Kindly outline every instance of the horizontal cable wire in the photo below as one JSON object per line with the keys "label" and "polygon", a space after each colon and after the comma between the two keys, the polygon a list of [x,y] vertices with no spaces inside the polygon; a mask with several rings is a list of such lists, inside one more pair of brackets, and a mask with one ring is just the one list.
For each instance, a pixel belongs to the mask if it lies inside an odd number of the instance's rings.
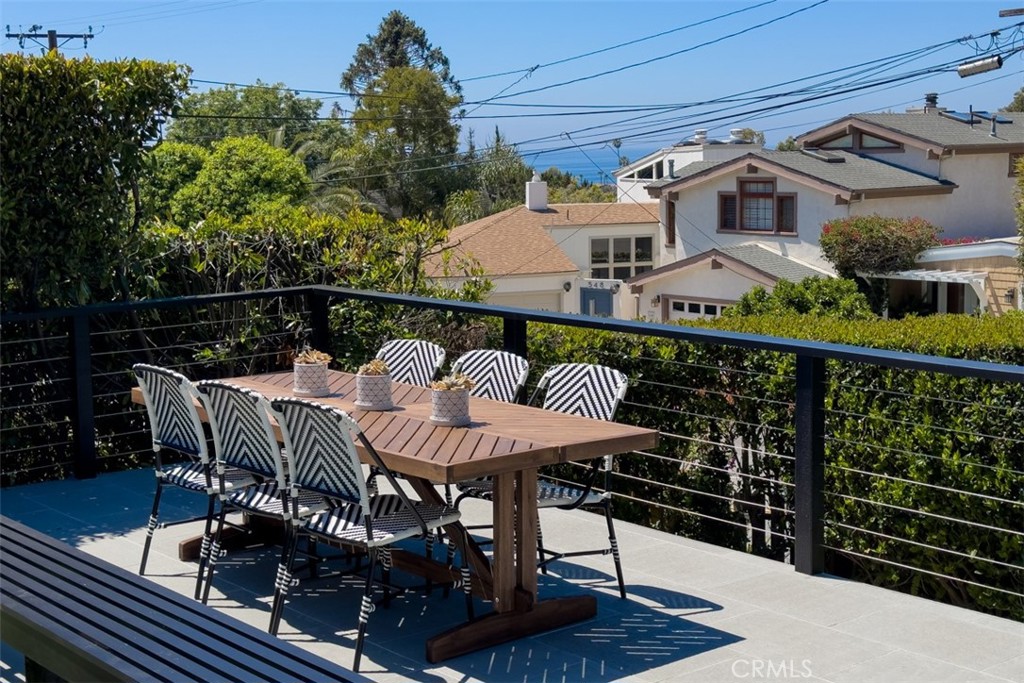
{"label": "horizontal cable wire", "polygon": [[996,496],[968,491],[926,482],[873,472],[835,465],[825,464],[826,469],[843,471],[871,477],[933,489],[955,494],[960,494],[1015,506],[1024,507],[1024,501],[1018,501],[1000,498]]}
{"label": "horizontal cable wire", "polygon": [[647,404],[634,403],[624,399],[621,404],[652,410],[672,413],[701,419],[705,419],[711,422],[728,422],[732,424],[772,432],[793,433],[795,428],[778,427],[761,423],[753,423],[715,415],[687,411],[679,409]]}
{"label": "horizontal cable wire", "polygon": [[[984,437],[993,440],[999,439],[1024,445],[1024,439],[1016,439],[978,432],[951,428],[932,423],[927,424],[877,415],[871,415],[833,409],[827,410],[830,415],[842,415],[860,421],[869,420],[878,421],[908,427],[927,426],[929,430],[955,434],[961,434]],[[967,405],[977,405],[975,404],[963,404]]]}
{"label": "horizontal cable wire", "polygon": [[5,362],[3,367],[8,368],[19,367],[28,365],[51,364],[70,364],[70,356],[58,356],[56,357],[35,359],[31,360],[21,361]]}
{"label": "horizontal cable wire", "polygon": [[795,483],[761,476],[730,469],[717,467],[691,459],[681,459],[643,451],[634,451],[637,454],[653,460],[658,460],[679,465],[680,469],[689,468],[698,468],[722,473],[741,478],[757,480],[789,487],[795,487]]}
{"label": "horizontal cable wire", "polygon": [[63,446],[73,445],[73,441],[69,440],[62,441],[57,441],[47,442],[21,448],[6,448],[4,451],[4,456],[7,457],[21,453],[33,452]]}
{"label": "horizontal cable wire", "polygon": [[976,582],[971,580],[948,575],[918,567],[914,567],[890,560],[865,554],[850,550],[828,545],[826,543],[825,548],[847,555],[854,556],[873,561],[937,577],[946,579],[960,583],[972,585],[986,590],[990,590],[1024,598],[1024,593],[1019,593],[1014,591]]}
{"label": "horizontal cable wire", "polygon": [[907,397],[917,400],[927,400],[969,407],[979,407],[987,409],[1004,411],[1008,408],[1015,412],[1024,412],[1024,406],[1019,407],[1013,406],[990,406],[969,401],[965,401],[953,398],[942,396],[926,396],[897,391],[889,389],[869,387],[840,382],[831,382],[830,387],[839,387],[866,391],[870,391],[874,393],[892,396]]}
{"label": "horizontal cable wire", "polygon": [[623,479],[633,481],[642,482],[665,489],[680,492],[688,493],[699,496],[725,501],[731,504],[736,504],[749,506],[783,514],[790,515],[794,514],[793,510],[775,507],[761,502],[745,500],[741,498],[707,492],[662,482],[657,482],[626,474],[618,471],[616,475]]}
{"label": "horizontal cable wire", "polygon": [[918,457],[938,461],[950,465],[968,465],[981,468],[988,469],[1002,473],[1008,473],[1022,475],[1024,471],[1017,470],[966,460],[955,460],[942,456],[937,456],[916,451],[910,451],[876,443],[857,441],[835,437],[826,434],[826,441],[837,444],[843,444],[885,451],[889,453],[909,457]]}
{"label": "horizontal cable wire", "polygon": [[[696,443],[713,446],[718,446],[735,450],[738,447],[734,444],[730,444],[703,439],[696,437],[665,432],[659,433],[663,436]],[[779,458],[784,460],[795,461],[796,457],[792,455],[762,451],[757,451],[765,456]]]}
{"label": "horizontal cable wire", "polygon": [[849,495],[825,491],[826,496],[882,507],[902,512],[914,514],[982,529],[1024,537],[1024,531],[1018,531],[997,527],[982,523],[947,516],[922,510],[911,509],[896,505]]}
{"label": "horizontal cable wire", "polygon": [[2,409],[0,412],[13,412],[19,410],[37,408],[43,406],[54,406],[67,404],[71,402],[71,398],[62,398],[44,401],[34,401],[29,404],[4,404]]}
{"label": "horizontal cable wire", "polygon": [[1012,569],[1024,571],[1024,565],[1008,563],[939,546],[932,545],[871,530],[825,519],[825,524],[855,532],[864,533],[881,538],[954,555],[968,559],[1001,566]]}
{"label": "horizontal cable wire", "polygon": [[[638,503],[672,511],[738,527],[745,530],[750,530],[750,524],[713,516],[687,509],[678,508],[653,501],[638,498],[625,494],[613,492],[613,497],[629,500]],[[793,536],[780,532],[769,529],[754,528],[754,532],[768,534],[774,537],[780,537],[789,540],[793,540]]]}

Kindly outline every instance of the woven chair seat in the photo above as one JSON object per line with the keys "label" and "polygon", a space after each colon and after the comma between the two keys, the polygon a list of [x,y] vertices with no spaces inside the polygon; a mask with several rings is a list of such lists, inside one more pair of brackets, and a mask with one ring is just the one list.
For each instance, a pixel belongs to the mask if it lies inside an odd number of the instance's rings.
{"label": "woven chair seat", "polygon": [[[284,511],[278,485],[275,481],[268,481],[260,484],[236,491],[227,497],[227,504],[248,512],[265,516],[284,517]],[[328,508],[328,503],[323,496],[310,491],[300,490],[299,495],[299,516],[304,517]]]}
{"label": "woven chair seat", "polygon": [[[373,497],[370,502],[373,534],[373,538],[368,538],[361,507],[355,504],[346,504],[314,515],[307,522],[303,530],[327,540],[353,543],[372,547],[391,544],[400,540],[417,536],[422,532],[413,513],[397,495],[386,494]],[[424,520],[428,530],[455,523],[460,517],[459,511],[450,507],[413,501],[412,505]]]}
{"label": "woven chair seat", "polygon": [[[537,499],[539,508],[561,507],[575,504],[584,493],[584,488],[567,485],[557,482],[541,479],[537,482]],[[493,480],[489,479],[466,480],[457,484],[457,489],[470,497],[486,500],[493,500]],[[591,490],[581,504],[583,506],[598,505],[604,501],[609,494]]]}
{"label": "woven chair seat", "polygon": [[[202,464],[198,462],[189,462],[165,467],[159,476],[167,483],[189,490],[201,492],[207,492],[208,488]],[[229,491],[250,486],[255,483],[255,479],[249,473],[229,467],[225,473],[225,490]],[[214,473],[212,492],[220,491],[217,478]]]}

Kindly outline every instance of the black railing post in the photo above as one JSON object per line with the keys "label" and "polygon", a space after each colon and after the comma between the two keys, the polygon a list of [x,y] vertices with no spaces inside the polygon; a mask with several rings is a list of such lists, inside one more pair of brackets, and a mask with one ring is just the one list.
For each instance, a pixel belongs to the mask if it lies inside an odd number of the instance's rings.
{"label": "black railing post", "polygon": [[311,343],[314,349],[329,352],[330,339],[329,328],[329,294],[313,287],[307,294],[307,303],[310,311],[311,325]]}
{"label": "black railing post", "polygon": [[521,356],[524,358],[528,357],[527,344],[527,321],[524,319],[512,319],[507,317],[503,319],[503,346],[504,350]]}
{"label": "black railing post", "polygon": [[796,362],[796,400],[795,521],[794,555],[796,571],[807,574],[816,574],[824,571],[824,459],[825,363],[824,359],[797,354]]}
{"label": "black railing post", "polygon": [[74,457],[74,474],[77,479],[94,478],[97,472],[96,441],[91,368],[91,350],[89,324],[89,314],[80,309],[70,316],[69,332],[70,360],[70,377],[72,384],[72,417]]}

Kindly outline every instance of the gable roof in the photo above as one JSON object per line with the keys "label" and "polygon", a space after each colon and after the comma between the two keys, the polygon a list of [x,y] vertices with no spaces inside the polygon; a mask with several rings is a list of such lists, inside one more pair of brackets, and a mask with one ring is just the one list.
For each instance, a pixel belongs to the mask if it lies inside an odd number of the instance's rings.
{"label": "gable roof", "polygon": [[[580,270],[550,235],[546,228],[658,223],[659,219],[656,206],[631,203],[573,203],[569,204],[550,204],[545,211],[532,211],[521,205],[454,228],[450,233],[447,244],[457,256],[466,256],[477,260],[487,276],[530,275],[576,272]],[[427,268],[428,274],[435,277],[441,275],[439,264],[433,261]]]}
{"label": "gable roof", "polygon": [[968,113],[929,111],[925,112],[891,113],[866,113],[854,114],[803,134],[796,138],[798,143],[813,146],[819,141],[845,133],[852,127],[899,142],[929,149],[937,153],[942,150],[998,152],[1024,148],[1024,113],[998,112],[999,117],[1010,122],[996,122],[995,135],[991,135],[991,121],[978,118],[973,126],[952,116],[968,118]]}
{"label": "gable roof", "polygon": [[854,194],[869,197],[939,194],[951,193],[957,184],[901,168],[866,156],[835,150],[824,151],[814,150],[788,151],[757,150],[735,159],[722,162],[697,162],[687,165],[676,171],[675,176],[650,183],[645,187],[652,196],[657,197],[663,192],[683,189],[729,173],[758,168],[837,196],[848,201]]}
{"label": "gable roof", "polygon": [[632,287],[641,286],[675,272],[700,263],[717,259],[734,266],[740,274],[767,284],[773,284],[781,280],[797,282],[808,277],[818,277],[831,278],[831,274],[815,268],[797,260],[782,255],[756,242],[752,242],[733,246],[716,248],[635,276],[624,282]]}

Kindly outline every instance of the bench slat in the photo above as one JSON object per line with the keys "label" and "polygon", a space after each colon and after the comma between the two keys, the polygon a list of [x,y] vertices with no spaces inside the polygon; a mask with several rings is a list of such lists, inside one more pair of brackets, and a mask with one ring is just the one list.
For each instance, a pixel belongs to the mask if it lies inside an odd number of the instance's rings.
{"label": "bench slat", "polygon": [[[3,550],[0,560],[3,620],[55,640],[56,645],[31,644],[39,651],[63,646],[80,658],[104,669],[123,670],[123,680],[181,680],[183,676],[197,680],[280,681],[365,681],[365,678],[183,596],[0,516]],[[39,662],[49,668],[54,662],[48,657]]]}

